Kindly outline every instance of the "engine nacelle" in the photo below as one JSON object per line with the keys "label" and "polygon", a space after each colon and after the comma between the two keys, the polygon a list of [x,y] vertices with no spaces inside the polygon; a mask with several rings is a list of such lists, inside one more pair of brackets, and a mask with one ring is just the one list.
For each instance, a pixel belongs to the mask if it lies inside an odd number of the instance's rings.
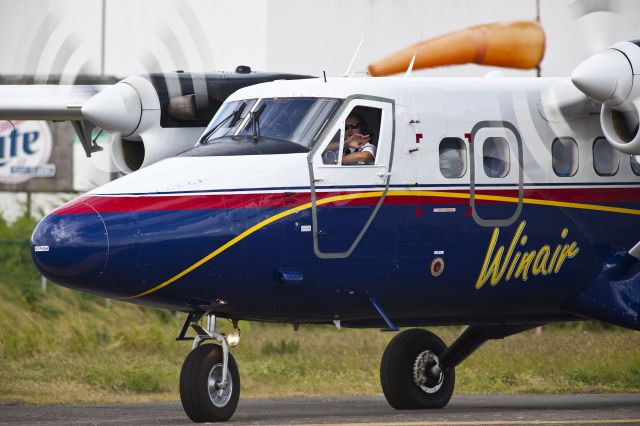
{"label": "engine nacelle", "polygon": [[194,146],[204,129],[203,127],[185,128],[162,128],[158,126],[151,128],[137,136],[124,137],[120,134],[115,134],[111,141],[111,156],[116,167],[123,173],[129,173],[152,164],[165,158],[171,157]]}
{"label": "engine nacelle", "polygon": [[280,79],[298,79],[311,77],[302,75],[252,72],[248,67],[238,67],[235,73],[220,72],[216,73],[198,74],[179,72],[129,77],[98,93],[82,105],[83,118],[103,129],[117,134],[112,141],[112,157],[116,166],[125,174],[147,166],[165,158],[171,157],[193,146],[223,102],[230,94],[245,86]]}
{"label": "engine nacelle", "polygon": [[615,44],[605,51],[592,56],[577,67],[572,74],[572,80],[576,87],[588,96],[602,103],[600,118],[602,128],[605,136],[611,145],[622,152],[632,155],[640,154],[640,133],[638,129],[640,121],[640,41],[629,41]]}

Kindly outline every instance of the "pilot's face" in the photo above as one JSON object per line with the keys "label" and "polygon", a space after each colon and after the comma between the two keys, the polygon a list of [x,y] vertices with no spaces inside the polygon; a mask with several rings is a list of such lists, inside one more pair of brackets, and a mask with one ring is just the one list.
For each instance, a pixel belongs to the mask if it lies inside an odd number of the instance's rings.
{"label": "pilot's face", "polygon": [[345,122],[345,139],[347,139],[354,134],[359,133],[361,133],[361,127],[360,129],[361,124],[359,119],[355,116],[349,115],[351,116],[348,116]]}

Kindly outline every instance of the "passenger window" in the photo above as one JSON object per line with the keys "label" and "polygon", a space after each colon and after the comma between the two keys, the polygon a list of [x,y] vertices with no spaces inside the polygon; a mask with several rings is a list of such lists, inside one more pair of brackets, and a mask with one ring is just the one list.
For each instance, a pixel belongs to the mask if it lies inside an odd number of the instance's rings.
{"label": "passenger window", "polygon": [[612,176],[617,173],[619,166],[619,156],[618,151],[611,146],[605,138],[598,138],[594,141],[593,148],[594,169],[599,176]]}
{"label": "passenger window", "polygon": [[460,178],[465,174],[467,166],[467,161],[466,146],[462,140],[462,139],[450,137],[442,140],[439,146],[439,165],[441,173],[445,178]]}
{"label": "passenger window", "polygon": [[508,143],[506,139],[502,137],[488,137],[483,144],[483,167],[486,175],[491,178],[498,178],[506,176],[508,174],[510,167],[509,159],[510,155],[510,151]]}
{"label": "passenger window", "polygon": [[554,140],[552,144],[552,163],[553,169],[557,176],[564,177],[574,176],[578,169],[578,149],[576,141],[572,138],[568,137],[559,137]]}
{"label": "passenger window", "polygon": [[640,155],[631,155],[630,158],[630,162],[632,170],[636,175],[640,175]]}

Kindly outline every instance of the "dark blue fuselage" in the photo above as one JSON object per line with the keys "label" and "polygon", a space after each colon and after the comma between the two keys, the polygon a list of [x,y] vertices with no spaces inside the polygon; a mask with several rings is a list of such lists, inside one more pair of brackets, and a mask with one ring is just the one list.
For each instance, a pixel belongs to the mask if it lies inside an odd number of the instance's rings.
{"label": "dark blue fuselage", "polygon": [[[519,219],[511,225],[499,228],[479,226],[471,216],[468,198],[449,197],[444,187],[426,194],[413,187],[416,196],[407,195],[407,188],[392,188],[372,223],[352,255],[343,259],[320,259],[314,252],[310,197],[305,191],[230,195],[168,194],[161,196],[82,197],[44,218],[31,237],[35,263],[46,277],[63,285],[129,301],[188,311],[202,310],[237,319],[303,322],[328,322],[339,318],[345,325],[380,326],[384,324],[371,302],[372,296],[397,325],[493,323],[562,320],[576,317],[565,305],[592,283],[608,260],[636,245],[637,237],[628,231],[637,225],[640,204],[617,188],[618,199],[610,195],[597,204],[560,201],[570,191],[572,199],[589,200],[594,198],[593,190],[583,187],[534,195],[545,203],[525,202]],[[341,191],[342,200],[318,206],[318,247],[324,252],[344,251],[352,243],[369,216],[377,199],[354,200],[350,195],[366,191]],[[484,217],[509,217],[514,207],[510,202],[476,202]],[[441,262],[442,271],[434,271],[434,261]],[[635,276],[637,266],[626,275]]]}

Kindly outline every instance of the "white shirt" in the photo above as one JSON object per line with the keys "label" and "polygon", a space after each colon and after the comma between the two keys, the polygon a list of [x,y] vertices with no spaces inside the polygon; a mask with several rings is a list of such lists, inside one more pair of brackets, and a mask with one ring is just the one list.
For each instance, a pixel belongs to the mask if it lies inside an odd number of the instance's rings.
{"label": "white shirt", "polygon": [[376,152],[376,146],[370,143],[366,143],[358,149],[348,147],[347,149],[349,149],[350,153],[359,152],[366,152],[370,153],[373,157],[375,160]]}

